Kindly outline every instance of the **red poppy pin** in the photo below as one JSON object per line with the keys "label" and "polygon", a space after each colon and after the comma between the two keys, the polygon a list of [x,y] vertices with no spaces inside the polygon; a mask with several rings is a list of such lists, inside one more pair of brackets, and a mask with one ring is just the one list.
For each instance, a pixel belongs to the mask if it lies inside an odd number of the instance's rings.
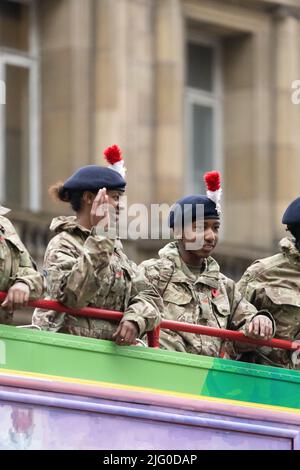
{"label": "red poppy pin", "polygon": [[212,295],[214,298],[218,296],[220,292],[216,289],[212,289]]}

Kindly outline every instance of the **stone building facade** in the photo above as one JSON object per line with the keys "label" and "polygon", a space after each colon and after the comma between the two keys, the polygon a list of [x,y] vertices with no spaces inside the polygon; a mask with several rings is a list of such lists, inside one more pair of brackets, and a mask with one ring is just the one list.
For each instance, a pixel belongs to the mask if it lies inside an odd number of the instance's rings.
{"label": "stone building facade", "polygon": [[[208,169],[220,169],[223,175],[223,229],[217,256],[226,271],[235,278],[254,258],[272,253],[284,232],[280,222],[282,213],[287,204],[300,193],[300,105],[292,104],[293,82],[300,79],[300,0],[26,0],[20,1],[0,0],[0,82],[6,85],[6,103],[0,105],[0,194],[2,203],[12,206],[12,215],[34,256],[40,259],[48,236],[47,226],[52,216],[66,211],[66,207],[52,203],[46,190],[51,183],[64,179],[80,165],[103,163],[102,150],[109,145],[117,142],[123,150],[127,169],[129,203],[171,203],[182,195],[204,190],[200,175]],[[163,242],[152,240],[127,241],[128,252],[136,261],[153,256]]]}

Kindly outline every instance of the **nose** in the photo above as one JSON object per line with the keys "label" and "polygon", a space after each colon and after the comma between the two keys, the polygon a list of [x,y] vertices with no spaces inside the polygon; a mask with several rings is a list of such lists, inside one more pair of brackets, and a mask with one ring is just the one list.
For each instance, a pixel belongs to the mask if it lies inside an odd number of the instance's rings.
{"label": "nose", "polygon": [[215,240],[215,235],[214,231],[210,228],[206,230],[205,230],[204,234],[204,238],[205,242],[212,244],[214,244]]}

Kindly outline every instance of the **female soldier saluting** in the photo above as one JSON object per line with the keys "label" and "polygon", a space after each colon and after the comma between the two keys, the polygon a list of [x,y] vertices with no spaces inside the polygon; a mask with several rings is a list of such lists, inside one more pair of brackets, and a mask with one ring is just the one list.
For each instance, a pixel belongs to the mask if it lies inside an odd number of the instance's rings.
{"label": "female soldier saluting", "polygon": [[[52,311],[45,312],[39,309],[34,312],[33,323],[44,329],[103,339],[114,339],[118,344],[127,345],[134,343],[137,337],[152,329],[159,323],[161,304],[160,296],[139,271],[134,263],[129,260],[125,254],[120,240],[111,238],[103,232],[110,226],[109,213],[105,207],[109,205],[118,217],[120,196],[124,193],[126,182],[124,178],[125,172],[120,150],[116,145],[105,150],[105,156],[110,164],[110,168],[93,165],[82,167],[63,183],[49,189],[60,201],[69,202],[76,216],[55,218],[49,228],[58,234],[50,241],[45,254],[44,267],[46,279],[47,292],[50,297],[72,308],[80,308],[88,306],[125,311],[124,316],[119,326],[111,321],[57,314]],[[99,235],[99,224],[101,229]]]}
{"label": "female soldier saluting", "polygon": [[0,312],[0,323],[11,324],[14,310],[23,307],[27,306],[29,300],[35,300],[41,296],[43,291],[43,282],[42,277],[36,269],[28,252],[16,232],[11,222],[3,215],[10,211],[0,205],[0,291],[9,291],[3,303],[2,301]]}

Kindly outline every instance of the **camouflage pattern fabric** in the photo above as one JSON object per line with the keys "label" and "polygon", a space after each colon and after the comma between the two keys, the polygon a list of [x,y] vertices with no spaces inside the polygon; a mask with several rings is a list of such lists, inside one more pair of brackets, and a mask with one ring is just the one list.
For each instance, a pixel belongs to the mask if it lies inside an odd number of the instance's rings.
{"label": "camouflage pattern fabric", "polygon": [[[205,269],[197,275],[189,269],[187,265],[181,260],[176,241],[166,245],[159,253],[160,259],[153,259],[142,262],[141,266],[146,276],[159,291],[164,301],[163,319],[189,323],[217,328],[222,328],[247,331],[248,324],[258,313],[255,307],[242,298],[233,281],[221,274],[218,263],[211,257],[205,259]],[[161,330],[160,341],[160,348],[210,356],[219,356],[223,343],[222,339],[189,333],[166,330]],[[235,348],[231,348],[230,355],[231,357]]]}
{"label": "camouflage pattern fabric", "polygon": [[[281,253],[275,255],[267,258],[255,261],[246,271],[239,282],[238,287],[243,295],[254,305],[258,308],[267,308],[273,316],[276,323],[276,338],[288,340],[300,340],[300,254],[295,245],[294,241],[284,237],[280,242]],[[300,369],[296,354],[293,360],[291,351],[263,347],[248,356],[248,360],[262,364],[271,365],[288,368]]]}
{"label": "camouflage pattern fabric", "polygon": [[[53,220],[50,229],[58,233],[50,242],[45,253],[44,268],[48,298],[59,301],[71,308],[80,308],[88,306],[120,311],[125,311],[122,321],[129,320],[137,323],[140,335],[147,331],[151,330],[160,322],[160,311],[162,307],[162,302],[159,295],[138,269],[136,265],[128,259],[119,240],[112,240],[97,234],[95,229],[89,230],[79,225],[74,217],[58,217]],[[117,328],[118,322],[81,317],[36,309],[33,316],[33,323],[45,330],[62,332],[95,338],[110,339]]]}
{"label": "camouflage pattern fabric", "polygon": [[[6,291],[17,282],[22,282],[28,285],[30,292],[30,300],[35,300],[41,296],[43,292],[43,279],[41,275],[37,270],[27,250],[21,241],[12,224],[7,218],[0,216],[0,270],[1,274],[0,279],[0,291]],[[13,315],[4,309],[0,309],[0,323],[12,324]]]}

